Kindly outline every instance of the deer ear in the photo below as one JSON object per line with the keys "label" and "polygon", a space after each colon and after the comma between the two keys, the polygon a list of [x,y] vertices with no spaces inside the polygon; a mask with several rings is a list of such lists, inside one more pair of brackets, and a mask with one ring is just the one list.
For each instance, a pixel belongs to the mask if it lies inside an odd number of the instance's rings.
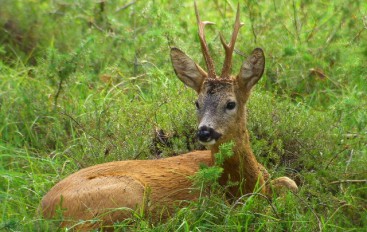
{"label": "deer ear", "polygon": [[239,80],[241,86],[249,90],[259,81],[263,74],[265,65],[265,57],[262,49],[258,48],[254,49],[250,57],[248,57],[246,61],[242,64],[240,72],[238,76],[238,82]]}
{"label": "deer ear", "polygon": [[171,48],[171,60],[176,74],[181,81],[187,86],[192,88],[196,91],[199,92],[202,84],[204,80],[207,76],[207,73],[198,65],[190,58],[183,52],[177,48]]}

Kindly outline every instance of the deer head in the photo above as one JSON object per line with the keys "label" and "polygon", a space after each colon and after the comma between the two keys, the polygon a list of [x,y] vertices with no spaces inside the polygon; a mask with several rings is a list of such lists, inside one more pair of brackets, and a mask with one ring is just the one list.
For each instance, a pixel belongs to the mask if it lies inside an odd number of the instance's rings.
{"label": "deer head", "polygon": [[237,36],[241,26],[238,5],[232,37],[228,45],[221,34],[220,39],[225,51],[225,57],[221,75],[217,76],[215,70],[214,63],[209,53],[209,50],[205,38],[204,31],[205,25],[214,24],[207,21],[201,21],[198,12],[197,7],[195,2],[195,9],[197,20],[199,37],[203,55],[207,68],[207,73],[196,63],[183,52],[177,48],[171,48],[171,59],[176,74],[181,81],[187,86],[195,90],[198,94],[196,105],[199,124],[197,133],[199,141],[205,145],[217,145],[233,139],[242,134],[246,128],[245,121],[245,104],[249,96],[251,89],[259,80],[263,74],[265,63],[264,53],[261,48],[256,48],[248,58],[243,63],[238,74],[235,77],[230,75],[232,63],[232,57]]}

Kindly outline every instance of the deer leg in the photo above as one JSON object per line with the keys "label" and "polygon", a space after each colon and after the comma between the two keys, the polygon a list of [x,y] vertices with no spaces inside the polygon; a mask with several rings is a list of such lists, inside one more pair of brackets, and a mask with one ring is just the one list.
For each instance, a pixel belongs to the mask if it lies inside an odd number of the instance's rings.
{"label": "deer leg", "polygon": [[283,176],[285,177],[280,177],[271,181],[270,184],[270,193],[276,192],[275,193],[278,195],[282,195],[287,191],[291,191],[294,193],[298,192],[298,188],[296,183],[291,179],[287,177]]}

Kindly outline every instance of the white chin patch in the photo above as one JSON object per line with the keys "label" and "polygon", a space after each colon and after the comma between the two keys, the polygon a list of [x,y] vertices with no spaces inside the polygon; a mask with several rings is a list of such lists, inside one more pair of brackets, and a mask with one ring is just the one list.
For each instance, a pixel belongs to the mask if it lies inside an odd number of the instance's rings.
{"label": "white chin patch", "polygon": [[213,145],[217,142],[215,141],[217,140],[213,139],[212,140],[204,142],[199,140],[200,143],[205,146],[212,145]]}

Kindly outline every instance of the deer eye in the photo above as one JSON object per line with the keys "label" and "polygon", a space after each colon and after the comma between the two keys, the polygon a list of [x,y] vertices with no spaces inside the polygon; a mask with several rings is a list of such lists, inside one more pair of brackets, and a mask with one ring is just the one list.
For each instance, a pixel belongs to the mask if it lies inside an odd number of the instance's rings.
{"label": "deer eye", "polygon": [[236,107],[236,103],[234,102],[228,102],[226,106],[226,109],[231,110],[232,110]]}
{"label": "deer eye", "polygon": [[200,108],[199,105],[198,101],[195,101],[195,105],[198,110]]}

